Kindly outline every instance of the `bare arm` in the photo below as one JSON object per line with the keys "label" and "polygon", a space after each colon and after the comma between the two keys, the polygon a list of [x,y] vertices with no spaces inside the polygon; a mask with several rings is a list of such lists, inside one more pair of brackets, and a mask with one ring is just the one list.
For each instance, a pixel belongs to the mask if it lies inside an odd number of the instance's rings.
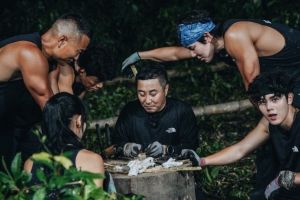
{"label": "bare arm", "polygon": [[[104,165],[102,157],[100,155],[90,151],[86,150],[81,150],[78,154],[76,158],[76,164],[77,168],[81,168],[82,171],[87,171],[93,173],[100,173],[104,175]],[[96,183],[95,184],[100,187],[103,187],[103,179],[97,179],[93,181]]]}
{"label": "bare arm", "polygon": [[245,88],[247,92],[248,86],[253,80],[260,72],[260,67],[258,57],[250,31],[246,28],[237,24],[231,27],[226,33],[224,38],[226,46],[225,46],[227,51],[231,57],[235,59],[237,65],[244,82]]}
{"label": "bare arm", "polygon": [[139,52],[138,53],[141,59],[150,60],[159,62],[168,61],[175,61],[185,59],[193,58],[190,50],[187,49],[183,47],[178,47],[172,46],[174,47],[164,47],[151,50],[147,51]]}
{"label": "bare arm", "polygon": [[24,82],[27,88],[41,109],[43,109],[45,105],[49,98],[53,95],[48,78],[48,73],[49,69],[48,62],[44,55],[42,53],[35,45],[27,44],[25,48],[21,51],[18,57],[20,69],[23,77]]}
{"label": "bare arm", "polygon": [[229,164],[235,162],[244,157],[267,141],[269,139],[269,135],[268,126],[269,123],[266,118],[263,117],[257,126],[241,141],[227,148],[226,148],[219,152],[214,154],[207,157],[205,157],[206,165],[220,165]]}
{"label": "bare arm", "polygon": [[58,67],[59,67],[59,71],[58,84],[59,92],[67,92],[71,94],[75,94],[73,93],[72,84],[74,83],[75,77],[74,71],[72,67],[66,64],[67,65],[63,65],[65,66],[59,64]]}
{"label": "bare arm", "polygon": [[52,90],[54,94],[60,93],[59,92],[58,84],[59,72],[59,67],[56,65],[52,67],[54,68],[48,75],[48,79],[50,83],[51,87]]}
{"label": "bare arm", "polygon": [[300,185],[300,173],[297,173],[295,179],[295,183],[296,185]]}

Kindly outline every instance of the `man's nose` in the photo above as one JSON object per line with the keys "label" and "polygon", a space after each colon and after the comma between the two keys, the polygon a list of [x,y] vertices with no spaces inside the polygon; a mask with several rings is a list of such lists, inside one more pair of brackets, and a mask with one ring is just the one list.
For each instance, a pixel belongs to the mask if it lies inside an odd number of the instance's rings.
{"label": "man's nose", "polygon": [[191,52],[192,57],[196,57],[197,55],[194,51],[193,49]]}
{"label": "man's nose", "polygon": [[151,103],[151,99],[149,95],[147,95],[146,99],[146,103],[149,104]]}
{"label": "man's nose", "polygon": [[267,112],[268,111],[272,110],[272,103],[268,102],[267,101],[265,105],[266,105]]}

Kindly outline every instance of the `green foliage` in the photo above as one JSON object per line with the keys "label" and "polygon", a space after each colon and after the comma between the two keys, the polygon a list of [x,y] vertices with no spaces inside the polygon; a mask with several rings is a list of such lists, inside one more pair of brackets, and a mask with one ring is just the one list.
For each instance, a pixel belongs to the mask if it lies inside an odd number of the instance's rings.
{"label": "green foliage", "polygon": [[[21,156],[19,152],[14,159],[11,166],[11,173],[7,169],[7,174],[0,172],[0,199],[17,199],[24,200],[32,198],[34,200],[47,199],[47,192],[54,191],[58,195],[60,199],[76,199],[80,200],[95,199],[108,199],[113,198],[102,189],[96,186],[92,179],[104,178],[103,174],[96,174],[84,171],[80,171],[73,167],[71,167],[72,163],[65,155],[54,156],[45,152],[34,154],[32,158],[33,161],[51,169],[51,174],[46,173],[40,169],[37,170],[37,176],[41,183],[42,184],[28,185],[33,174],[28,173],[21,169]],[[64,172],[62,175],[62,167]]]}
{"label": "green foliage", "polygon": [[[255,19],[265,19],[283,23],[295,28],[299,29],[300,5],[291,0],[230,0],[224,1],[198,0],[192,1],[170,0],[159,1],[151,0],[133,0],[119,1],[115,0],[61,1],[50,0],[46,1],[36,0],[29,1],[25,0],[9,1],[0,4],[0,40],[17,34],[37,31],[43,33],[48,29],[58,16],[68,12],[78,12],[84,14],[91,22],[94,28],[94,37],[92,42],[100,42],[109,45],[117,56],[116,60],[121,68],[122,61],[134,52],[165,46],[180,45],[177,39],[176,30],[176,21],[178,16],[183,13],[195,9],[205,9],[211,12],[213,21],[218,22],[234,18]],[[201,63],[196,60],[164,63],[165,68],[184,72],[190,70],[191,75],[170,80],[169,96],[181,99],[196,107],[239,100],[247,98],[241,78],[237,69],[232,68],[225,71],[212,72],[209,64]],[[199,137],[200,145],[197,152],[201,156],[205,156],[218,151],[240,140],[255,126],[260,115],[252,109],[245,111],[214,116],[204,116],[198,118]],[[199,183],[210,199],[247,199],[253,188],[254,184],[255,168],[254,163],[255,155],[251,154],[240,162],[228,166],[212,167],[207,167],[197,174]],[[134,83],[123,82],[113,86],[106,85],[100,92],[86,95],[85,99],[90,108],[90,119],[103,119],[117,116],[123,106],[128,102],[136,98]],[[20,172],[10,176],[23,177],[13,182],[9,176],[2,180],[9,185],[5,187],[22,189],[19,184],[30,178]],[[89,149],[97,152],[99,148],[94,131],[88,131],[85,142]],[[136,64],[137,69],[151,62],[142,61]],[[37,193],[41,196],[45,192],[39,189]]]}

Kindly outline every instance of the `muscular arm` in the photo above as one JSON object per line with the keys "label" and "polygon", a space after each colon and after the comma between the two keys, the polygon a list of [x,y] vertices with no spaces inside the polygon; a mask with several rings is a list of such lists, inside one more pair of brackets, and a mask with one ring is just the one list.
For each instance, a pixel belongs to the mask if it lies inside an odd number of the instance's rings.
{"label": "muscular arm", "polygon": [[71,94],[75,94],[73,93],[72,84],[74,83],[75,77],[74,71],[72,67],[68,65],[67,64],[63,66],[63,65],[58,64],[59,69],[58,84],[59,92],[67,92]]}
{"label": "muscular arm", "polygon": [[48,62],[44,55],[42,53],[36,46],[31,44],[27,44],[25,48],[20,52],[19,57],[19,64],[20,68],[23,78],[25,84],[28,90],[31,94],[42,110],[45,104],[48,100],[53,94],[48,79],[48,73],[49,69]]}
{"label": "muscular arm", "polygon": [[139,52],[138,53],[141,59],[146,60],[150,60],[159,62],[170,61],[175,61],[185,59],[193,58],[190,50],[187,49],[183,47],[178,47],[172,46],[174,47],[164,47],[151,50],[147,51]]}
{"label": "muscular arm", "polygon": [[54,67],[53,65],[53,70],[49,73],[48,77],[49,83],[50,81],[51,88],[54,94],[60,93],[59,92],[58,84],[59,72],[59,68],[56,64]]}
{"label": "muscular arm", "polygon": [[268,124],[269,124],[266,118],[263,117],[257,126],[241,141],[229,147],[224,149],[219,152],[214,154],[207,157],[205,157],[206,165],[220,165],[229,164],[237,161],[244,157],[267,141],[269,139]]}
{"label": "muscular arm", "polygon": [[235,59],[237,65],[243,80],[245,87],[246,91],[248,90],[248,86],[253,80],[260,72],[260,67],[257,53],[254,45],[255,41],[254,41],[250,30],[248,30],[248,27],[243,26],[236,24],[231,26],[224,36],[225,46],[226,50],[233,59]]}

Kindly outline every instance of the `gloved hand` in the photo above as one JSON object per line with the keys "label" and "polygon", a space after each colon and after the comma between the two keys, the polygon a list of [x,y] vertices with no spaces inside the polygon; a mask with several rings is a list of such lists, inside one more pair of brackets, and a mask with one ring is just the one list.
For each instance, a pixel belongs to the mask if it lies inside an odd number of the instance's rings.
{"label": "gloved hand", "polygon": [[164,151],[163,145],[161,144],[157,141],[153,142],[152,144],[148,145],[148,146],[145,150],[146,155],[152,157],[158,157],[163,155]]}
{"label": "gloved hand", "polygon": [[132,78],[134,75],[130,67],[132,65],[137,62],[141,59],[138,53],[139,52],[136,52],[134,53],[130,56],[122,63],[122,67],[121,71],[127,79],[128,78]]}
{"label": "gloved hand", "polygon": [[295,187],[295,178],[296,174],[295,172],[287,171],[281,171],[278,177],[273,180],[267,187],[265,191],[265,195],[266,199],[274,199],[278,193],[279,192],[278,188],[283,187],[288,190],[291,188]]}
{"label": "gloved hand", "polygon": [[123,151],[124,155],[128,157],[137,157],[139,153],[143,152],[142,151],[141,148],[142,150],[142,146],[140,144],[132,143],[126,143],[124,146]]}
{"label": "gloved hand", "polygon": [[194,151],[190,149],[183,149],[181,152],[181,156],[186,159],[190,159],[192,161],[192,165],[195,166],[205,166],[206,164],[205,160],[204,158],[200,158],[195,151]]}

